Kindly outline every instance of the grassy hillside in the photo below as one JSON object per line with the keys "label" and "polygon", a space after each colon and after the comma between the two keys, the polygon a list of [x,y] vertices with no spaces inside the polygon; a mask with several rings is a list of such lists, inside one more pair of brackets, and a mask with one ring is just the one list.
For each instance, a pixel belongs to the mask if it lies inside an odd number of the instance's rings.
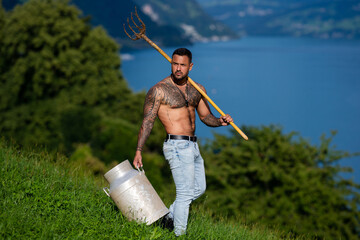
{"label": "grassy hillside", "polygon": [[[156,223],[150,226],[127,221],[118,210],[115,204],[103,192],[101,186],[105,185],[105,180],[84,176],[79,169],[68,168],[68,160],[60,156],[51,155],[44,152],[25,151],[0,141],[0,171],[1,177],[0,200],[0,239],[7,239],[148,239],[175,239],[174,234],[161,228]],[[189,221],[189,230],[187,236],[180,239],[279,239],[280,233],[270,231],[258,226],[247,226],[243,224],[231,224],[223,220],[214,222],[207,213],[200,209],[192,209]]]}

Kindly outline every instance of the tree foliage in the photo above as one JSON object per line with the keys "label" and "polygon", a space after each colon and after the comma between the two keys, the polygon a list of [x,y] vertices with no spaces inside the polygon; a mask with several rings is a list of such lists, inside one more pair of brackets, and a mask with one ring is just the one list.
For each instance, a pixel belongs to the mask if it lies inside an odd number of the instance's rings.
{"label": "tree foliage", "polygon": [[[120,71],[119,47],[114,40],[109,37],[103,28],[99,27],[91,28],[87,18],[83,18],[81,12],[65,0],[32,0],[17,6],[12,11],[7,13],[1,8],[0,13],[0,47],[0,117],[0,133],[8,138],[12,138],[22,145],[42,145],[50,149],[57,149],[70,155],[79,143],[90,144],[97,156],[104,162],[121,161],[132,158],[136,147],[137,130],[140,126],[142,119],[142,109],[145,93],[133,93],[128,87]],[[149,140],[148,150],[158,152],[164,136],[164,130],[160,124],[156,122],[153,133]]]}
{"label": "tree foliage", "polygon": [[326,239],[357,239],[360,232],[360,213],[358,209],[360,201],[359,191],[360,186],[349,180],[341,178],[339,173],[350,170],[339,166],[336,164],[340,159],[351,156],[348,153],[334,149],[331,145],[331,138],[322,136],[320,146],[315,146],[300,137],[295,133],[283,134],[281,128],[273,126],[259,128],[253,127],[243,127],[249,137],[249,141],[242,141],[235,132],[231,137],[216,135],[214,140],[206,145],[203,154],[207,162],[208,204],[215,209],[217,214],[225,214],[231,217],[240,216],[249,223],[257,223],[261,222],[271,226],[279,226],[288,232]]}
{"label": "tree foliage", "polygon": [[21,143],[33,143],[48,145],[52,140],[55,146],[60,143],[63,136],[59,129],[61,116],[68,116],[67,111],[73,112],[73,106],[81,106],[92,110],[99,109],[105,114],[112,114],[114,107],[131,97],[131,92],[119,71],[120,63],[117,44],[106,33],[101,27],[91,29],[87,19],[79,17],[80,11],[66,1],[32,0],[24,4],[17,6],[4,20],[0,32],[1,36],[0,43],[0,80],[1,84],[0,95],[0,131],[5,135],[16,139]]}
{"label": "tree foliage", "polygon": [[0,28],[1,30],[4,24],[5,18],[5,11],[2,6],[2,0],[0,0]]}

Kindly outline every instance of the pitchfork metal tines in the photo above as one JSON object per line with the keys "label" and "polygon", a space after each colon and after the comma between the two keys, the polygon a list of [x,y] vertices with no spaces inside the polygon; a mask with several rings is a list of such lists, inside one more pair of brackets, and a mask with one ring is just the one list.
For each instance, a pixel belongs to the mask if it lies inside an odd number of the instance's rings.
{"label": "pitchfork metal tines", "polygon": [[135,41],[139,39],[143,38],[144,34],[145,36],[146,27],[144,23],[139,16],[137,12],[137,8],[135,6],[135,15],[140,23],[141,23],[141,26],[138,25],[135,21],[133,17],[133,12],[131,12],[131,18],[132,22],[138,30],[138,32],[136,32],[133,28],[130,23],[129,18],[127,18],[128,27],[129,27],[134,34],[133,38],[126,30],[125,24],[123,24],[124,30],[127,36],[131,39]]}

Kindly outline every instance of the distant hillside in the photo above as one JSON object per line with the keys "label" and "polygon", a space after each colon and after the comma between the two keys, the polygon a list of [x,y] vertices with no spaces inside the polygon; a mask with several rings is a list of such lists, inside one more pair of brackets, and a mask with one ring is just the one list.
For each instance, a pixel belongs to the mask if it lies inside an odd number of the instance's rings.
{"label": "distant hillside", "polygon": [[242,35],[250,35],[254,36],[259,35],[280,35],[301,37],[301,36],[321,38],[360,38],[360,2],[357,0],[320,0],[273,0],[269,1],[261,0],[248,0],[250,1],[234,0],[230,1],[226,0],[197,0],[205,10],[216,19],[222,21]]}
{"label": "distant hillside", "polygon": [[[99,1],[95,0],[73,0],[71,1],[84,12],[84,15],[91,15],[91,23],[94,25],[102,25],[108,32],[108,33],[126,48],[140,48],[148,46],[146,42],[140,40],[135,42],[131,40],[125,35],[123,25],[135,10],[135,6],[137,6],[138,12],[141,18],[145,24],[147,29],[146,34],[155,42],[160,45],[168,46],[185,45],[191,44],[190,39],[183,34],[180,28],[167,24],[160,25],[152,20],[152,19],[143,13],[136,3],[131,0],[124,1],[112,0],[103,0]],[[131,33],[132,33],[129,28],[126,29]]]}
{"label": "distant hillside", "polygon": [[142,11],[148,15],[154,21],[160,25],[169,24],[181,28],[185,35],[190,38],[193,42],[202,41],[211,41],[226,40],[239,37],[235,33],[235,32],[223,23],[215,20],[203,10],[199,4],[194,0],[184,0],[180,1],[166,0],[134,0],[137,4],[141,6]]}
{"label": "distant hillside", "polygon": [[[178,3],[168,0],[147,1],[137,0],[117,1],[119,0],[73,0],[69,2],[75,5],[82,10],[84,16],[90,16],[91,22],[94,26],[101,25],[107,30],[110,35],[126,49],[132,49],[148,47],[146,41],[131,41],[125,34],[123,30],[123,25],[137,6],[138,12],[146,27],[146,33],[153,41],[162,46],[170,46],[189,45],[198,41],[210,41],[225,40],[239,37],[235,32],[203,11],[199,5],[193,0],[184,0]],[[5,9],[9,10],[18,4],[22,4],[28,0],[3,0],[3,5]]]}
{"label": "distant hillside", "polygon": [[[69,4],[75,4],[82,11],[84,16],[90,17],[91,24],[94,26],[102,25],[107,31],[117,42],[121,44],[123,49],[134,49],[148,47],[148,44],[144,41],[132,41],[126,36],[123,29],[123,25],[130,16],[130,13],[134,11],[136,4],[131,0],[124,1],[112,0],[104,0],[100,1],[94,0],[72,0]],[[189,38],[185,36],[180,28],[166,24],[160,25],[153,21],[146,15],[142,13],[138,6],[138,13],[146,25],[147,29],[147,35],[152,38],[152,40],[160,45],[168,46],[183,45],[188,45],[192,43]],[[6,10],[10,10],[18,4],[21,4],[29,0],[3,0],[3,5]]]}

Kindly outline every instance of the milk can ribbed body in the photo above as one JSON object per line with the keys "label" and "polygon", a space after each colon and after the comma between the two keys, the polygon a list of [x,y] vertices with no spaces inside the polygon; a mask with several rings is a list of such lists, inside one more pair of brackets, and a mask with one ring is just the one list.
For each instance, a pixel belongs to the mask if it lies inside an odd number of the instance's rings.
{"label": "milk can ribbed body", "polygon": [[112,199],[125,217],[129,220],[134,220],[140,223],[146,223],[148,226],[169,212],[166,207],[145,175],[145,171],[134,170],[129,161],[125,160],[107,172],[104,176],[110,184],[110,191],[108,188],[104,188],[105,193]]}

